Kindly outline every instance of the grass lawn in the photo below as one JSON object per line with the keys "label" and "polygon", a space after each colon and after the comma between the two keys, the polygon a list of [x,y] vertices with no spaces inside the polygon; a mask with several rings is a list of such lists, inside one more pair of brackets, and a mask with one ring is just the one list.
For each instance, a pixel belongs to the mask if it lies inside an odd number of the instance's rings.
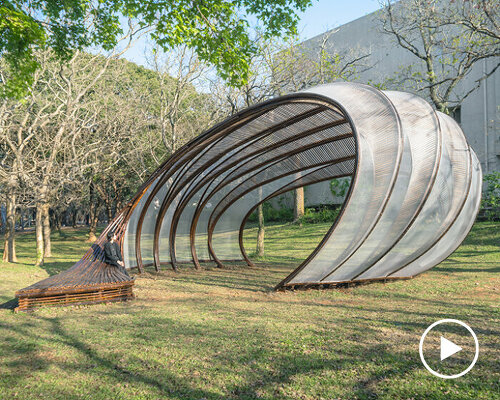
{"label": "grass lawn", "polygon": [[[500,223],[477,223],[463,245],[445,262],[413,280],[379,283],[345,289],[272,292],[271,288],[289,273],[321,239],[330,224],[296,226],[275,225],[266,229],[266,258],[260,260],[258,269],[233,265],[223,270],[213,268],[199,272],[187,267],[178,274],[165,270],[158,274],[150,272],[136,278],[136,300],[126,303],[39,309],[32,313],[16,313],[0,308],[0,399],[282,399],[500,399]],[[477,365],[466,375],[454,381],[433,377],[421,364],[418,352],[419,337],[431,323],[444,318],[455,318],[468,323],[476,332],[481,346]],[[80,258],[89,245],[84,242],[85,230],[64,230],[64,237],[54,234],[54,255],[43,268],[33,268],[33,234],[20,235],[18,241],[19,264],[0,263],[0,303],[10,302],[16,290],[67,268]],[[248,229],[246,240],[256,236],[255,229]]]}

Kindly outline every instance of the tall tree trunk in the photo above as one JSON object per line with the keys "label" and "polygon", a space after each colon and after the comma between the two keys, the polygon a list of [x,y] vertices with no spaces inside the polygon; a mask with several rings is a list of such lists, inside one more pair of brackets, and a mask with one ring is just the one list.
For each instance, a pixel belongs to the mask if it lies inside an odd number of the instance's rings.
{"label": "tall tree trunk", "polygon": [[115,216],[123,207],[123,202],[121,198],[120,196],[120,198],[116,200],[116,205]]}
{"label": "tall tree trunk", "polygon": [[98,220],[98,215],[97,210],[94,210],[89,216],[89,230],[88,235],[87,242],[94,243],[97,239],[96,235]]}
{"label": "tall tree trunk", "polygon": [[51,250],[51,234],[50,217],[49,210],[50,208],[48,203],[42,203],[42,224],[43,230],[44,252],[44,258],[48,257],[52,257]]}
{"label": "tall tree trunk", "polygon": [[24,231],[25,230],[24,225],[25,225],[24,216],[24,209],[22,208],[20,208],[20,225],[21,231]]}
{"label": "tall tree trunk", "polygon": [[295,190],[294,212],[294,221],[298,221],[303,217],[304,213],[304,187],[300,187],[296,189]]}
{"label": "tall tree trunk", "polygon": [[78,213],[78,209],[75,207],[73,210],[71,218],[72,227],[75,228],[77,227],[77,221]]}
{"label": "tall tree trunk", "polygon": [[98,215],[97,204],[94,187],[94,184],[91,182],[89,186],[89,203],[90,203],[88,219],[89,230],[88,235],[87,242],[94,243],[97,239],[96,235]]}
{"label": "tall tree trunk", "polygon": [[115,208],[114,212],[112,215],[113,219],[122,208],[123,201],[122,194],[122,189],[118,187],[116,181],[113,181],[113,185],[115,196],[114,195],[115,203]]}
{"label": "tall tree trunk", "polygon": [[264,221],[263,208],[263,204],[259,204],[257,212],[258,212],[258,230],[257,239],[256,254],[259,258],[260,257],[264,256],[264,244],[265,230]]}
{"label": "tall tree trunk", "polygon": [[62,234],[62,229],[61,231],[63,216],[62,212],[54,210],[53,215],[53,227],[57,230],[60,235]]}
{"label": "tall tree trunk", "polygon": [[108,221],[108,225],[110,223],[113,218],[112,208],[112,204],[109,202],[107,202],[106,207],[106,213]]}
{"label": "tall tree trunk", "polygon": [[0,231],[1,233],[5,233],[6,229],[6,227],[4,223],[3,222],[3,204],[0,204]]}
{"label": "tall tree trunk", "polygon": [[36,211],[35,227],[36,239],[36,257],[35,266],[42,266],[44,262],[44,251],[43,228],[43,213],[41,204],[37,204]]}
{"label": "tall tree trunk", "polygon": [[5,244],[3,256],[3,261],[13,262],[17,262],[16,252],[15,245],[15,221],[16,201],[16,197],[14,189],[10,189],[7,196],[6,209],[6,221],[5,240]]}

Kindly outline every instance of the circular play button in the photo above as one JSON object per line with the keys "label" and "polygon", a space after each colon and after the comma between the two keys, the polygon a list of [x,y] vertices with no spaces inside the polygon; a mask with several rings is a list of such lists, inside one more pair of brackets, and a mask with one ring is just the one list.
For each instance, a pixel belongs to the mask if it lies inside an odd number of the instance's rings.
{"label": "circular play button", "polygon": [[468,325],[461,321],[453,319],[444,319],[435,322],[426,329],[421,337],[419,347],[419,353],[423,364],[429,372],[438,377],[446,379],[453,379],[462,376],[471,370],[478,359],[479,351],[479,344],[475,333]]}

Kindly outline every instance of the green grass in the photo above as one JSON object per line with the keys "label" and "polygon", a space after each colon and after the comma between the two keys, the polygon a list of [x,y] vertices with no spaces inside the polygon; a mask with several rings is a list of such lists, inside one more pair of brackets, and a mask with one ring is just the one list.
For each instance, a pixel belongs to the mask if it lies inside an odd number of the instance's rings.
{"label": "green grass", "polygon": [[[223,270],[212,268],[199,272],[187,267],[177,274],[166,270],[158,274],[151,272],[137,277],[135,292],[138,299],[127,303],[40,309],[32,313],[16,313],[0,308],[0,399],[307,399],[498,399],[500,391],[500,320],[499,316],[500,228],[498,223],[478,223],[460,248],[445,262],[413,280],[379,283],[346,289],[275,292],[270,290],[297,265],[321,239],[329,224],[307,225],[275,225],[267,228],[266,250],[269,254],[254,268],[232,265]],[[417,351],[420,336],[429,324],[443,318],[456,318],[469,324],[476,332],[481,347],[477,365],[464,377],[454,380],[444,380],[434,377],[423,368]],[[34,250],[32,234],[20,235],[18,242],[19,264],[0,263],[0,302],[7,302],[13,298],[14,291],[66,268],[79,259],[89,245],[84,242],[85,231],[68,229],[63,237],[54,234],[54,257],[42,268],[32,267]],[[249,229],[245,240],[255,236],[255,229]]]}

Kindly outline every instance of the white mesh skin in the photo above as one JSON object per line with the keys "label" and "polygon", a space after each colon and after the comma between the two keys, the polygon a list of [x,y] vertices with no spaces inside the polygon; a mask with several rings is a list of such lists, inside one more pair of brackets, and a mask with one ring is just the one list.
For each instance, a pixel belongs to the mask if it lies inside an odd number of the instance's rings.
{"label": "white mesh skin", "polygon": [[[232,259],[240,257],[238,240],[241,215],[245,215],[244,211],[249,209],[271,193],[283,187],[289,183],[299,178],[300,174],[308,174],[316,169],[320,169],[326,164],[330,164],[346,157],[355,157],[354,151],[347,153],[335,151],[340,141],[336,141],[326,145],[320,145],[287,157],[252,175],[236,187],[222,200],[214,210],[214,214],[210,224],[215,226],[214,232],[222,228],[223,235],[219,235],[219,241],[223,240],[226,248],[232,248]],[[352,136],[341,140],[346,142],[345,147],[354,148]],[[312,159],[316,163],[321,162],[321,164],[313,168],[305,169],[309,163],[313,165]],[[249,192],[247,191],[253,187],[258,187]],[[285,173],[286,177],[278,178]],[[214,242],[214,249],[217,247]]]}
{"label": "white mesh skin", "polygon": [[440,151],[441,143],[441,135],[436,135],[436,131],[440,133],[438,118],[429,104],[420,98],[411,94],[399,92],[385,92],[396,108],[400,117],[403,132],[404,144],[403,156],[395,185],[391,192],[389,200],[378,223],[369,236],[350,258],[338,267],[322,281],[328,282],[341,281],[349,281],[365,271],[391,249],[417,215],[423,200],[432,186],[432,180]]}
{"label": "white mesh skin", "polygon": [[447,257],[467,235],[479,206],[482,180],[480,167],[459,126],[450,118],[433,110],[427,102],[411,94],[390,91],[384,92],[365,85],[349,83],[335,83],[309,89],[303,92],[279,98],[248,109],[207,131],[181,149],[158,170],[148,189],[134,198],[123,241],[124,256],[127,267],[135,266],[136,232],[141,231],[138,258],[144,264],[160,264],[192,261],[199,267],[198,261],[212,259],[218,262],[241,259],[245,254],[240,242],[243,220],[263,200],[303,185],[326,180],[330,177],[352,175],[351,186],[339,217],[320,244],[304,262],[276,287],[379,279],[412,277],[432,267]]}
{"label": "white mesh skin", "polygon": [[139,218],[141,212],[143,208],[145,202],[151,192],[158,181],[159,177],[153,181],[153,182],[148,188],[145,193],[140,199],[133,210],[128,222],[123,241],[123,257],[124,263],[126,268],[132,268],[137,266],[136,252],[135,248],[136,240],[136,231]]}
{"label": "white mesh skin", "polygon": [[[287,192],[291,191],[298,187],[306,187],[310,184],[319,182],[328,181],[337,178],[353,175],[355,162],[354,158],[349,160],[330,164],[324,167],[317,168],[310,172],[306,173],[305,171],[295,174],[294,179],[286,185],[280,187],[270,194],[264,197],[260,192],[258,193],[259,201],[249,208],[245,215],[250,215],[251,212],[255,210],[260,203]],[[242,234],[246,220],[241,222],[239,235]],[[241,252],[245,252],[245,248],[241,248]]]}
{"label": "white mesh skin", "polygon": [[387,196],[394,183],[402,155],[402,134],[398,116],[392,104],[384,94],[373,88],[363,85],[340,83],[318,87],[313,90],[329,96],[344,106],[355,126],[358,142],[358,164],[350,199],[334,230],[329,235],[324,245],[303,264],[300,271],[291,279],[290,284],[299,283],[318,282],[353,253],[357,247],[372,230],[387,202]]}
{"label": "white mesh skin", "polygon": [[[298,135],[308,132],[315,123],[320,129],[324,121],[332,122],[332,118],[342,123],[342,115],[334,109],[327,109],[324,105],[301,102],[296,102],[277,107],[248,123],[253,126],[251,130],[245,125],[219,141],[194,162],[191,162],[189,169],[172,187],[172,194],[164,199],[161,208],[169,207],[169,202],[179,189],[185,190],[185,195],[180,200],[172,220],[170,239],[175,241],[175,235],[179,221],[176,216],[182,215],[184,208],[189,205],[189,201],[197,192],[204,189],[200,186],[221,174],[228,168],[240,162],[245,163],[246,159],[259,159],[259,153],[265,153],[269,143],[278,146],[283,141],[285,148],[291,144],[284,144],[292,137],[294,132]],[[172,262],[176,263],[175,243],[170,245]],[[162,215],[161,210],[155,230],[161,225]],[[249,132],[254,132],[253,136],[244,135]],[[218,148],[221,153],[218,157],[216,153]],[[311,120],[311,116],[315,116],[315,121]],[[228,151],[227,144],[232,144]]]}
{"label": "white mesh skin", "polygon": [[[313,116],[311,116],[297,121],[273,132],[268,135],[264,135],[239,147],[229,155],[225,154],[222,161],[218,160],[215,167],[211,167],[206,176],[216,176],[221,173],[226,176],[220,183],[225,185],[221,190],[227,190],[226,185],[234,185],[234,179],[240,180],[249,175],[244,171],[267,168],[269,164],[295,151],[299,151],[322,141],[333,140],[345,136],[350,136],[352,142],[352,131],[338,111],[328,109],[316,112]],[[185,208],[197,207],[198,202],[192,200],[201,196],[205,191],[204,187],[190,193],[189,201]],[[194,218],[194,209],[189,215],[186,210],[182,210],[182,217],[178,220],[188,221],[184,218]],[[224,172],[227,164],[233,165],[235,160],[241,163],[235,167],[231,167],[232,171],[228,173]],[[225,237],[229,228],[224,228],[220,225],[217,229],[223,231],[217,236]],[[204,237],[206,231],[202,226],[201,231],[196,227],[195,233],[199,230]],[[202,181],[196,178],[191,186]],[[230,259],[240,259],[242,255],[238,255]],[[340,123],[339,125],[326,127],[333,123]],[[181,235],[181,240],[185,241],[186,235]],[[346,147],[339,144],[338,149],[343,149]],[[238,214],[232,217],[238,219]],[[310,106],[307,110],[313,110]],[[177,242],[175,248],[177,254]],[[204,200],[208,200],[205,195]]]}
{"label": "white mesh skin", "polygon": [[462,211],[454,223],[441,239],[436,243],[424,254],[403,268],[391,275],[395,277],[403,277],[414,276],[426,271],[433,266],[438,264],[450,256],[463,241],[474,224],[477,211],[480,207],[482,186],[482,174],[480,164],[475,153],[472,152],[472,181],[466,201]]}
{"label": "white mesh skin", "polygon": [[170,186],[168,183],[164,184],[153,198],[146,212],[143,220],[140,241],[141,255],[143,264],[147,265],[153,263],[153,250],[154,230],[157,214],[159,211],[161,203],[165,197]]}
{"label": "white mesh skin", "polygon": [[160,261],[166,263],[171,263],[169,245],[169,238],[171,226],[172,218],[175,210],[179,202],[181,197],[185,192],[181,191],[172,202],[168,208],[163,219],[162,220],[162,224],[160,229],[159,244],[159,249]]}
{"label": "white mesh skin", "polygon": [[[258,187],[240,197],[223,213],[221,218],[216,223],[212,242],[214,250],[218,259],[223,260],[238,260],[242,258],[239,245],[239,230],[241,222],[241,216],[245,214],[251,207],[280,188],[297,179],[296,172],[289,175]],[[322,167],[316,167],[304,171],[303,173],[307,174]]]}
{"label": "white mesh skin", "polygon": [[450,118],[441,113],[438,113],[443,135],[443,146],[437,176],[429,196],[414,223],[399,242],[393,247],[389,253],[367,271],[358,278],[361,279],[368,279],[376,277],[384,277],[389,275],[410,262],[434,244],[442,234],[453,222],[464,203],[470,184],[470,152],[464,136],[457,128],[456,123]]}

